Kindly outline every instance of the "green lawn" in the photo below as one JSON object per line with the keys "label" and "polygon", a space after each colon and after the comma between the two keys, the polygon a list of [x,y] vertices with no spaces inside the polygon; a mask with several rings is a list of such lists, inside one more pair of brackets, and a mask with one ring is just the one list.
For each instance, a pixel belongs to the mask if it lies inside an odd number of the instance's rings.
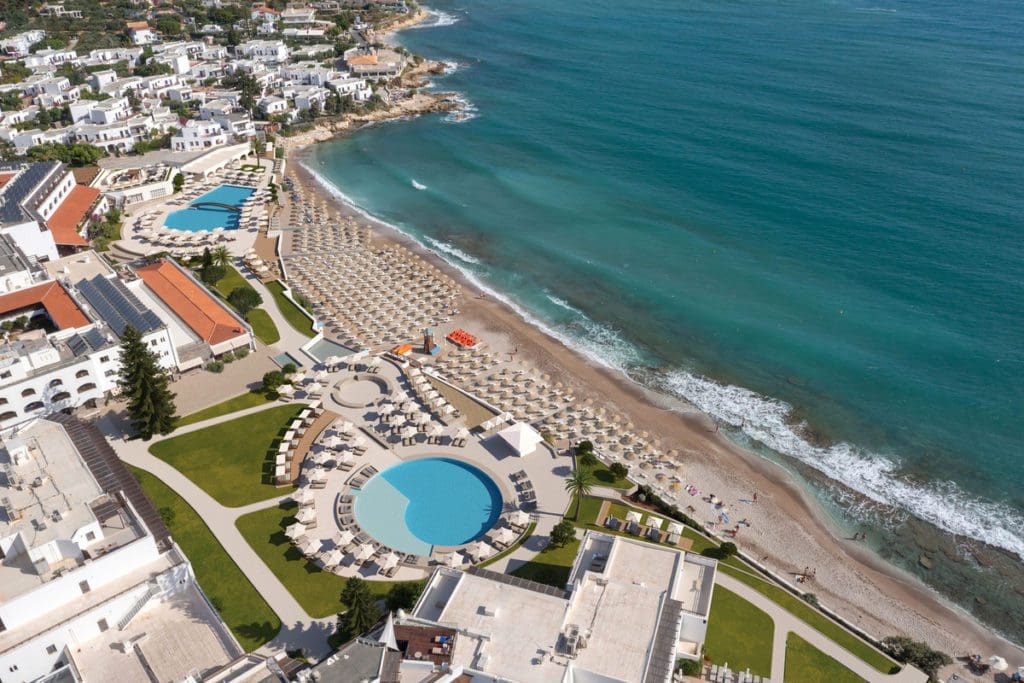
{"label": "green lawn", "polygon": [[164,517],[169,509],[174,517],[167,523],[174,539],[190,560],[199,584],[239,642],[248,651],[253,651],[274,637],[281,627],[281,622],[224,549],[196,512],[180,497],[156,477],[140,469],[131,468],[148,496]]}
{"label": "green lawn", "polygon": [[252,328],[255,335],[259,339],[265,344],[274,344],[280,340],[280,334],[275,325],[268,312],[260,308],[252,309],[245,318]]}
{"label": "green lawn", "polygon": [[263,392],[247,392],[180,418],[177,423],[178,428],[223,415],[266,404],[272,401]]}
{"label": "green lawn", "polygon": [[566,585],[572,565],[579,547],[579,539],[571,541],[564,546],[556,548],[549,547],[544,549],[531,560],[511,572],[512,575],[537,582],[562,588]]}
{"label": "green lawn", "polygon": [[886,674],[893,673],[899,670],[899,665],[865,642],[810,606],[804,601],[785,590],[751,573],[752,569],[739,569],[735,566],[719,563],[719,569],[745,583],[773,601],[879,671]]}
{"label": "green lawn", "polygon": [[224,506],[236,507],[285,494],[287,489],[275,487],[271,482],[277,445],[289,421],[303,409],[305,405],[287,405],[272,408],[159,442],[150,447],[150,453],[176,468]]}
{"label": "green lawn", "polygon": [[225,267],[225,276],[218,281],[214,286],[218,293],[226,299],[234,289],[241,287],[248,289],[254,289],[236,269],[230,265]]}
{"label": "green lawn", "polygon": [[785,681],[800,681],[804,683],[861,683],[863,679],[795,634],[790,632],[787,637],[785,668]]}
{"label": "green lawn", "polygon": [[[324,571],[314,563],[307,560],[284,534],[284,530],[295,521],[293,516],[298,506],[294,503],[287,503],[279,506],[247,514],[237,519],[236,526],[255,551],[310,615],[317,618],[325,618],[344,610],[344,606],[340,601],[340,594],[346,583],[346,579]],[[374,595],[383,597],[395,583],[387,581],[366,581]]]}
{"label": "green lawn", "polygon": [[616,477],[604,463],[599,463],[593,467],[577,466],[581,470],[589,470],[593,474],[596,485],[606,487],[621,489],[632,489],[634,484],[625,477]]}
{"label": "green lawn", "polygon": [[479,564],[481,568],[491,565],[514,552],[521,546],[523,542],[532,536],[536,528],[536,522],[531,522],[519,539],[515,543],[493,557]]}
{"label": "green lawn", "polygon": [[727,664],[735,671],[750,669],[756,675],[767,676],[771,675],[772,647],[774,628],[773,620],[765,613],[747,601],[720,586],[715,586],[705,642],[705,657],[717,665]]}
{"label": "green lawn", "polygon": [[282,314],[295,329],[307,337],[311,337],[315,336],[312,328],[312,322],[298,306],[284,295],[284,287],[278,280],[267,284],[268,289],[272,294],[277,305]]}

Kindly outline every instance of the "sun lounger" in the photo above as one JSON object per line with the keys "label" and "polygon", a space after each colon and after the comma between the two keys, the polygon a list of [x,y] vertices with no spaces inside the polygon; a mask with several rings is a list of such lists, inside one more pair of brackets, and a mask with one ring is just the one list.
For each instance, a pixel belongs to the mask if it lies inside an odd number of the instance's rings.
{"label": "sun lounger", "polygon": [[605,521],[605,526],[611,529],[616,531],[620,530],[622,525],[622,521],[613,516],[609,516]]}

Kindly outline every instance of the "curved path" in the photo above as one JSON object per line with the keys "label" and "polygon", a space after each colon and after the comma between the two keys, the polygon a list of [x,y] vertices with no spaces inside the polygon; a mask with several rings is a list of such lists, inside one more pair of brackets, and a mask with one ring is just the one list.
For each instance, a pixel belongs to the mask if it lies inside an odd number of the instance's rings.
{"label": "curved path", "polygon": [[721,572],[716,572],[715,582],[751,603],[770,616],[774,623],[774,632],[771,675],[771,681],[785,681],[785,662],[787,638],[791,631],[866,681],[888,681],[894,683],[926,683],[928,679],[926,675],[912,667],[904,665],[898,673],[890,675],[883,674],[768,598],[737,579]]}
{"label": "curved path", "polygon": [[156,438],[149,442],[135,440],[111,439],[111,445],[123,461],[153,474],[185,500],[200,516],[220,543],[282,622],[282,628],[276,637],[260,649],[274,652],[302,648],[318,660],[330,653],[326,638],[335,630],[335,619],[315,619],[308,614],[250,546],[234,524],[238,518],[251,512],[275,506],[290,496],[284,495],[240,507],[226,507],[222,505],[176,469],[149,453],[149,447],[165,438],[171,438],[280,405],[272,403],[265,406],[239,411],[181,428],[168,437]]}

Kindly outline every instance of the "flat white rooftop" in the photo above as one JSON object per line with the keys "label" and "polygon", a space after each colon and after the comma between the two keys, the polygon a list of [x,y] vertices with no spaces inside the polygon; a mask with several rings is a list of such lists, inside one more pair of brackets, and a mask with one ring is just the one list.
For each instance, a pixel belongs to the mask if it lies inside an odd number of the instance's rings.
{"label": "flat white rooftop", "polygon": [[455,665],[522,682],[562,680],[571,664],[576,679],[585,674],[606,681],[660,680],[662,670],[655,662],[666,660],[678,645],[680,611],[697,620],[705,619],[715,567],[713,561],[688,562],[684,552],[634,539],[590,532],[585,536],[570,577],[571,595],[488,573],[471,574],[441,569],[434,573],[412,616],[459,629],[451,659]]}

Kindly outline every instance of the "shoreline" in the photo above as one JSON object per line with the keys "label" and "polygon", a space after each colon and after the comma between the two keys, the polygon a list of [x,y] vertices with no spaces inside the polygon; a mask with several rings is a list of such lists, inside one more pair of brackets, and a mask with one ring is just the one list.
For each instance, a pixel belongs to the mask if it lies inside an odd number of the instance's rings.
{"label": "shoreline", "polygon": [[918,578],[889,563],[861,545],[836,536],[834,526],[813,496],[782,467],[740,447],[715,430],[713,419],[697,409],[641,386],[616,370],[599,365],[537,327],[504,302],[491,298],[475,298],[480,289],[442,256],[395,227],[371,217],[352,204],[322,186],[317,174],[306,167],[298,150],[289,149],[288,164],[297,180],[344,215],[370,227],[373,242],[400,244],[456,280],[466,293],[455,322],[485,339],[493,349],[518,349],[518,354],[573,389],[579,395],[613,407],[636,424],[682,452],[687,479],[731,502],[758,493],[758,504],[743,508],[754,524],[737,542],[743,551],[781,576],[797,573],[805,566],[816,567],[818,579],[806,589],[817,594],[821,603],[874,638],[903,633],[921,639],[955,657],[969,651],[1024,654],[1020,648],[986,627],[965,611],[949,602]]}
{"label": "shoreline", "polygon": [[[310,190],[358,222],[371,227],[374,243],[399,243],[458,281],[467,294],[456,322],[486,339],[491,348],[517,349],[520,355],[573,388],[580,397],[591,397],[601,404],[608,404],[683,453],[687,479],[732,501],[758,491],[758,505],[743,509],[754,521],[753,529],[744,532],[738,543],[744,551],[783,576],[810,565],[816,568],[819,578],[806,589],[817,594],[824,605],[875,638],[902,633],[921,639],[955,657],[966,652],[999,652],[1007,656],[1024,656],[1020,648],[989,629],[962,608],[952,604],[917,577],[892,564],[860,544],[838,537],[836,526],[810,493],[783,467],[734,444],[715,430],[713,419],[674,398],[643,387],[616,370],[598,364],[533,324],[513,305],[491,298],[479,299],[472,296],[480,289],[466,274],[438,253],[395,227],[375,219],[343,199],[343,188],[334,193],[321,186],[317,173],[304,166],[298,147],[349,132],[357,127],[349,125],[286,145],[293,174]],[[423,113],[397,114],[389,111],[367,123],[405,118]],[[964,676],[965,672],[955,665],[947,669]]]}

